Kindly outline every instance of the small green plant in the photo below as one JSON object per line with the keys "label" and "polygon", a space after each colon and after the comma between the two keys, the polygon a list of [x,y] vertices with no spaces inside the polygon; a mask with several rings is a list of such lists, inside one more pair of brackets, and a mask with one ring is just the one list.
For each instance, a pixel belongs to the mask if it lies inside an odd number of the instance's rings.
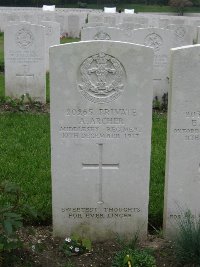
{"label": "small green plant", "polygon": [[70,256],[83,254],[90,251],[91,249],[91,242],[90,240],[86,238],[82,238],[79,236],[75,234],[70,237],[66,238],[62,247],[62,249],[66,256]]}
{"label": "small green plant", "polygon": [[34,101],[28,93],[24,93],[19,99],[15,98],[8,97],[8,96],[0,98],[0,105],[3,106],[5,111],[18,111],[23,112],[31,110],[35,110],[39,111],[42,109],[43,105],[42,103],[35,101]]}
{"label": "small green plant", "polygon": [[19,187],[7,181],[0,183],[0,204],[1,202],[0,209],[0,252],[10,251],[19,247],[21,244],[17,237],[16,232],[22,225],[22,217],[20,213],[19,212],[21,191]]}
{"label": "small green plant", "polygon": [[22,227],[23,223],[23,219],[21,213],[22,211],[28,215],[30,212],[35,215],[32,209],[27,205],[21,205],[21,198],[23,194],[19,186],[8,181],[5,181],[0,184],[0,262],[6,261],[7,262],[11,262],[15,257],[15,255],[10,253],[14,250],[22,247],[22,243],[19,239],[17,235],[17,230]]}
{"label": "small green plant", "polygon": [[161,104],[157,96],[155,96],[155,98],[153,100],[153,109],[156,110],[161,110]]}
{"label": "small green plant", "polygon": [[133,259],[131,255],[127,255],[124,257],[123,266],[128,266],[129,267],[133,266]]}
{"label": "small green plant", "polygon": [[185,211],[187,212],[182,212],[181,217],[181,219],[177,220],[178,229],[177,234],[175,240],[175,246],[174,246],[176,257],[177,255],[177,259],[182,265],[185,264],[190,264],[196,266],[200,266],[200,214],[199,217],[194,217],[196,216],[192,215],[190,211]]}
{"label": "small green plant", "polygon": [[162,101],[161,99],[160,101],[156,95],[155,98],[153,100],[153,109],[157,111],[159,111],[166,112],[168,108],[168,93],[164,93],[162,97]]}
{"label": "small green plant", "polygon": [[149,250],[145,250],[135,249],[136,250],[129,249],[125,249],[115,254],[112,264],[112,267],[156,267],[156,264],[155,259],[151,254]]}
{"label": "small green plant", "polygon": [[117,238],[116,239],[118,244],[120,244],[123,249],[131,249],[133,250],[137,248],[139,239],[139,232],[136,232],[133,237],[134,238],[132,238],[128,240],[126,239],[128,238],[123,238],[122,236],[118,235],[117,234]]}

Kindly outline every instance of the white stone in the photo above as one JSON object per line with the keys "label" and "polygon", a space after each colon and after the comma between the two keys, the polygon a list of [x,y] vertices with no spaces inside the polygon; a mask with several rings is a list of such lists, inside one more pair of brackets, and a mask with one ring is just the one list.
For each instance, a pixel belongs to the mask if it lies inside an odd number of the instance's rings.
{"label": "white stone", "polygon": [[43,5],[43,6],[42,10],[45,11],[55,11],[55,5]]}
{"label": "white stone", "polygon": [[104,7],[104,13],[116,13],[116,7],[110,7],[112,8],[108,7]]}
{"label": "white stone", "polygon": [[140,237],[145,238],[147,233],[148,216],[150,151],[151,143],[152,93],[152,75],[153,53],[152,49],[134,44],[108,41],[89,41],[50,47],[51,120],[52,174],[53,206],[53,221],[54,235],[64,237],[69,236],[74,232],[88,237],[94,240],[104,240],[115,237],[117,233],[131,239],[138,230]]}
{"label": "white stone", "polygon": [[193,43],[193,30],[191,26],[187,25],[179,25],[171,24],[167,26],[167,29],[175,31],[174,32],[174,42],[173,47],[179,47],[187,45],[192,45]]}
{"label": "white stone", "polygon": [[89,22],[91,23],[87,23],[82,27],[84,28],[91,27],[95,27],[102,26],[109,27],[109,24],[108,24],[101,22]]}
{"label": "white stone", "polygon": [[49,50],[50,46],[52,46],[60,44],[60,24],[56,22],[50,21],[42,21],[41,24],[43,26],[45,26],[45,55],[46,67],[46,71],[49,71]]}
{"label": "white stone", "polygon": [[183,216],[186,211],[190,210],[191,214],[195,216],[199,219],[200,209],[199,203],[200,189],[200,148],[199,144],[200,138],[200,81],[200,45],[193,46],[187,46],[180,48],[175,48],[171,50],[171,84],[169,94],[168,125],[167,144],[166,170],[165,189],[164,227],[165,236],[169,238],[173,237],[177,230],[176,228],[178,220],[183,217]]}
{"label": "white stone", "polygon": [[5,95],[15,98],[20,98],[23,94],[28,93],[33,100],[38,101],[45,103],[46,101],[46,89],[45,82],[46,84],[45,69],[45,27],[37,25],[33,25],[29,23],[19,23],[21,24],[13,25],[6,27],[4,36],[5,70]]}
{"label": "white stone", "polygon": [[110,27],[98,26],[100,27],[93,27],[83,28],[81,31],[81,41],[94,40],[109,40],[120,41],[124,41],[124,42],[128,41],[128,38],[131,39],[131,36],[127,36],[127,32],[123,30],[118,28]]}
{"label": "white stone", "polygon": [[158,97],[159,100],[162,100],[163,95],[167,93],[168,92],[169,82],[169,56],[170,50],[173,46],[173,31],[165,29],[153,28],[149,28],[147,29],[139,29],[133,30],[132,41],[133,43],[142,44],[153,48],[154,50],[154,63],[153,70],[154,68],[153,83],[153,89],[154,87],[153,95],[154,97]]}
{"label": "white stone", "polygon": [[80,16],[77,14],[70,14],[68,17],[68,35],[69,37],[78,38],[80,37]]}
{"label": "white stone", "polygon": [[134,9],[124,9],[124,13],[127,14],[134,14]]}
{"label": "white stone", "polygon": [[117,15],[109,14],[105,14],[103,15],[104,19],[104,23],[108,24],[110,27],[114,27],[117,23]]}
{"label": "white stone", "polygon": [[104,18],[103,18],[102,14],[95,14],[91,13],[89,14],[88,15],[88,23],[103,23],[104,22]]}

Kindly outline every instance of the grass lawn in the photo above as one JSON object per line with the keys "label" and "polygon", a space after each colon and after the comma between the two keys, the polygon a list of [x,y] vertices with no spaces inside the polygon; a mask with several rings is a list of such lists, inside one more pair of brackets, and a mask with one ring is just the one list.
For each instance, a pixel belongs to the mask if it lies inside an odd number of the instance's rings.
{"label": "grass lawn", "polygon": [[[38,213],[38,218],[34,219],[30,217],[30,221],[37,223],[51,223],[51,182],[50,159],[50,127],[49,114],[35,114],[19,112],[17,113],[2,112],[0,116],[0,181],[9,180],[15,182],[20,185],[25,194],[23,201],[35,207]],[[164,181],[165,155],[166,131],[166,114],[153,114],[152,142],[151,171],[150,196],[149,215],[150,224],[157,228],[162,226],[163,197]],[[0,97],[4,97],[4,74],[0,72]],[[3,35],[0,35],[0,63],[3,59]],[[46,77],[47,85],[47,102],[49,102],[49,73]],[[60,43],[77,41],[80,39],[63,38]]]}
{"label": "grass lawn", "polygon": [[[39,221],[47,223],[51,221],[51,185],[50,162],[50,127],[49,114],[12,113],[2,113],[0,117],[0,174],[1,180],[9,180],[15,182],[20,185],[25,193],[24,201],[35,207],[39,215]],[[160,227],[162,222],[163,194],[164,176],[165,154],[166,124],[166,115],[153,114],[152,145],[151,175],[150,198],[150,223],[156,227]]]}

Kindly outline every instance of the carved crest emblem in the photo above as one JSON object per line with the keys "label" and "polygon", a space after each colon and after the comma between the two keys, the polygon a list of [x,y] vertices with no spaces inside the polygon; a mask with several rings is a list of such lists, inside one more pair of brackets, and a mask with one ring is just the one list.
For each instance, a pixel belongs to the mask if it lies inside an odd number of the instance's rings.
{"label": "carved crest emblem", "polygon": [[102,31],[98,32],[94,37],[94,40],[110,40],[111,38],[108,34]]}
{"label": "carved crest emblem", "polygon": [[116,99],[120,96],[124,89],[124,85],[125,71],[121,63],[114,57],[104,53],[100,53],[87,58],[81,65],[79,70],[80,74],[80,81],[78,84],[79,90],[83,96],[87,98],[90,101],[96,103],[107,103],[112,101]]}
{"label": "carved crest emblem", "polygon": [[152,33],[148,35],[147,35],[145,39],[144,45],[151,47],[154,49],[154,53],[155,52],[159,51],[161,46],[163,42],[162,38],[157,34],[156,33]]}
{"label": "carved crest emblem", "polygon": [[33,34],[27,29],[23,28],[19,30],[16,35],[16,41],[18,45],[22,48],[28,48],[31,44],[32,46],[33,38]]}
{"label": "carved crest emblem", "polygon": [[176,36],[180,39],[181,39],[185,36],[186,30],[184,27],[180,26],[181,27],[177,27],[177,29],[175,31]]}

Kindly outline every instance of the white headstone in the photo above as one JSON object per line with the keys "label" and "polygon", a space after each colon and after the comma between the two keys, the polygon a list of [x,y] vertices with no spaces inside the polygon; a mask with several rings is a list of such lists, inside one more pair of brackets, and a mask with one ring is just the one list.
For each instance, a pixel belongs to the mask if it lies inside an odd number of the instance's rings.
{"label": "white headstone", "polygon": [[133,30],[132,41],[133,43],[142,44],[153,48],[154,50],[154,63],[153,70],[154,68],[153,82],[153,86],[154,90],[153,95],[154,97],[158,97],[159,100],[162,100],[163,95],[167,93],[168,92],[169,82],[169,56],[170,50],[173,46],[173,31],[165,29],[153,28],[149,28],[147,29],[141,29]]}
{"label": "white headstone", "polygon": [[42,10],[45,11],[55,11],[55,5],[43,5],[43,6]]}
{"label": "white headstone", "polygon": [[79,38],[80,36],[80,19],[79,15],[75,14],[72,14],[68,16],[68,36],[75,38]]}
{"label": "white headstone", "polygon": [[124,42],[128,41],[128,38],[125,31],[121,29],[117,28],[111,27],[98,26],[100,27],[93,27],[83,28],[81,31],[81,41],[94,40],[109,40],[120,41],[124,41]]}
{"label": "white headstone", "polygon": [[91,41],[50,47],[51,107],[51,127],[53,198],[53,226],[55,236],[67,237],[74,232],[88,237],[94,240],[103,240],[115,237],[117,233],[130,238],[138,230],[140,237],[146,237],[147,232],[150,158],[151,135],[152,97],[152,75],[153,53],[152,49],[134,44],[108,41]]}
{"label": "white headstone", "polygon": [[124,13],[127,14],[134,14],[134,9],[124,9]]}
{"label": "white headstone", "polygon": [[116,13],[116,7],[109,7],[111,8],[107,7],[104,7],[104,13]]}
{"label": "white headstone", "polygon": [[188,25],[179,25],[171,24],[167,26],[167,29],[173,30],[174,32],[174,42],[173,47],[179,47],[187,45],[192,45],[193,43],[193,31],[192,26]]}
{"label": "white headstone", "polygon": [[23,94],[28,93],[33,100],[42,102],[46,102],[46,91],[45,62],[45,27],[37,25],[33,25],[29,23],[20,23],[20,24],[8,26],[5,30],[4,39],[5,63],[5,95],[15,98],[20,98]]}
{"label": "white headstone", "polygon": [[180,48],[175,48],[171,50],[171,87],[169,93],[168,127],[167,144],[166,172],[165,187],[164,229],[166,237],[172,237],[176,231],[177,221],[183,217],[185,212],[190,211],[191,215],[199,217],[200,211],[199,201],[200,191],[200,148],[199,144],[200,138],[200,81],[200,45],[196,45],[194,46],[187,46]]}
{"label": "white headstone", "polygon": [[56,45],[60,44],[60,24],[56,22],[50,21],[42,21],[41,24],[43,26],[45,26],[45,53],[46,67],[46,71],[49,71],[49,50],[50,46]]}

